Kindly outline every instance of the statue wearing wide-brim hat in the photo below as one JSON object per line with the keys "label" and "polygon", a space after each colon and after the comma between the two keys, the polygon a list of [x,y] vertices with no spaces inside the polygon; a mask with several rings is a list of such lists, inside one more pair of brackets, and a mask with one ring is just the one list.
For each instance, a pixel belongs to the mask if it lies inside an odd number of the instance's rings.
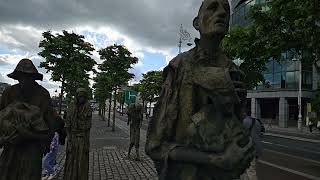
{"label": "statue wearing wide-brim hat", "polygon": [[31,60],[26,58],[21,60],[20,61],[13,72],[7,75],[9,77],[13,79],[17,80],[22,76],[31,76],[36,80],[43,80],[43,75],[38,72],[38,71]]}
{"label": "statue wearing wide-brim hat", "polygon": [[[41,179],[41,167],[43,154],[49,150],[51,140],[55,131],[59,132],[63,127],[63,121],[59,119],[54,115],[49,92],[34,80],[43,80],[43,75],[38,72],[31,60],[27,59],[21,59],[15,69],[8,77],[19,81],[19,83],[12,85],[4,90],[1,97],[0,108],[1,113],[6,112],[15,112],[15,109],[24,109],[16,115],[12,114],[9,120],[18,122],[11,122],[14,126],[14,132],[17,131],[17,136],[4,136],[11,138],[6,138],[3,147],[3,151],[0,156],[0,180],[18,180],[16,179],[30,180]],[[13,109],[13,111],[10,110],[15,103],[20,103],[18,107]],[[32,126],[35,122],[40,124],[42,126]],[[4,129],[1,127],[2,135]]]}

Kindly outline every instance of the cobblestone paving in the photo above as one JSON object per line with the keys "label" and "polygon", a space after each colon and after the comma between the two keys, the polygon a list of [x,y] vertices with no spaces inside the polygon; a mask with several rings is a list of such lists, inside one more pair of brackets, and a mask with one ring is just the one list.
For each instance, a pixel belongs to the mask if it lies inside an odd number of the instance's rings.
{"label": "cobblestone paving", "polygon": [[[127,159],[127,151],[129,140],[128,132],[124,132],[128,129],[122,127],[122,129],[117,127],[115,132],[111,132],[111,127],[107,127],[107,122],[99,120],[99,117],[95,114],[93,117],[93,126],[91,130],[91,134],[90,141],[91,141],[89,165],[89,180],[134,180],[132,179],[141,180],[157,180],[156,173],[152,163],[151,159],[144,154],[143,150],[144,144],[144,140],[140,146],[141,161],[136,161]],[[59,171],[58,172],[57,179],[62,179],[63,175],[63,167],[65,160],[65,147],[61,146],[58,156],[57,160],[58,166]],[[133,149],[132,154],[132,158],[134,158],[135,154]],[[124,125],[121,122],[118,126]],[[120,121],[119,119],[116,124]]]}

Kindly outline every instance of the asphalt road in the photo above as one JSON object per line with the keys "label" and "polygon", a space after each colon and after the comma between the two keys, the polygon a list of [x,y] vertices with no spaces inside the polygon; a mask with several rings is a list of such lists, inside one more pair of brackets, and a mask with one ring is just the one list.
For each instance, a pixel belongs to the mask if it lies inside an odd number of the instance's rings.
{"label": "asphalt road", "polygon": [[320,179],[320,143],[312,142],[307,142],[303,141],[284,138],[272,136],[265,136],[263,141],[264,145],[264,153],[258,164],[258,175],[261,180],[274,179],[306,180],[313,179]]}
{"label": "asphalt road", "polygon": [[[262,157],[259,161],[257,165],[257,172],[259,180],[320,180],[320,143],[313,142],[309,142],[298,140],[290,139],[267,135],[269,136],[264,136],[263,142],[264,146],[264,153]],[[123,121],[127,121],[126,116],[117,115],[117,118]],[[145,120],[141,128],[146,131],[148,123]]]}

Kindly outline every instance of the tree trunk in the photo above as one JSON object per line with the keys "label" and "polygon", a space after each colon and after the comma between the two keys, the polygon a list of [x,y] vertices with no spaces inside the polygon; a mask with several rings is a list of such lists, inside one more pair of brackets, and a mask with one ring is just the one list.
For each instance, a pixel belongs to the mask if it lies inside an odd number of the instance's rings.
{"label": "tree trunk", "polygon": [[103,104],[102,113],[102,118],[104,122],[105,120],[105,101]]}
{"label": "tree trunk", "polygon": [[110,123],[111,113],[112,99],[112,94],[110,93],[109,99],[109,103],[108,116],[108,127],[110,127]]}
{"label": "tree trunk", "polygon": [[122,117],[124,113],[123,112],[123,108],[124,104],[122,102],[121,107],[121,115]]}
{"label": "tree trunk", "polygon": [[62,107],[62,103],[63,95],[65,80],[63,76],[61,83],[62,82],[60,95],[60,99],[59,102],[60,100],[59,107],[59,115],[61,115]]}
{"label": "tree trunk", "polygon": [[151,102],[152,104],[151,100],[150,102],[149,105],[150,103],[148,116],[149,118],[151,114]]}
{"label": "tree trunk", "polygon": [[115,89],[114,92],[114,99],[113,106],[114,104],[113,109],[113,122],[112,131],[115,131],[115,122],[116,108],[116,97],[117,89]]}
{"label": "tree trunk", "polygon": [[146,103],[146,108],[145,106],[146,112],[146,119],[148,119],[148,113],[149,115],[148,110],[148,100]]}
{"label": "tree trunk", "polygon": [[147,113],[145,111],[145,101],[143,99],[142,101],[143,113]]}

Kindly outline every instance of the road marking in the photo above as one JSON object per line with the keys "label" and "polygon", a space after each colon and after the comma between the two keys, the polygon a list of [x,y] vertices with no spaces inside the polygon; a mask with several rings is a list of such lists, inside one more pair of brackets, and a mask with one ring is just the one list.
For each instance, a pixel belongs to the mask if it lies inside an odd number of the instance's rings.
{"label": "road marking", "polygon": [[105,137],[101,138],[92,138],[92,140],[109,140],[118,139],[125,140],[130,138],[127,137]]}
{"label": "road marking", "polygon": [[318,177],[311,175],[301,172],[297,171],[284,167],[271,163],[261,160],[259,160],[260,163],[270,166],[286,171],[300,176],[308,178],[314,180],[320,180],[320,177]]}
{"label": "road marking", "polygon": [[266,133],[263,135],[270,136],[279,137],[288,139],[297,140],[308,142],[316,143],[320,143],[320,140],[311,139],[299,137],[290,136],[277,134],[270,133]]}
{"label": "road marking", "polygon": [[306,152],[320,154],[320,152],[309,150],[303,149],[301,148],[291,147],[284,145],[274,143],[265,141],[261,141],[266,144],[270,144],[278,146],[287,148],[292,149],[292,148],[298,150]]}
{"label": "road marking", "polygon": [[266,151],[268,151],[274,153],[280,154],[286,156],[298,159],[311,162],[313,163],[320,164],[320,162],[318,161],[313,160],[300,157],[292,155],[287,154],[272,150],[268,149],[263,150]]}

